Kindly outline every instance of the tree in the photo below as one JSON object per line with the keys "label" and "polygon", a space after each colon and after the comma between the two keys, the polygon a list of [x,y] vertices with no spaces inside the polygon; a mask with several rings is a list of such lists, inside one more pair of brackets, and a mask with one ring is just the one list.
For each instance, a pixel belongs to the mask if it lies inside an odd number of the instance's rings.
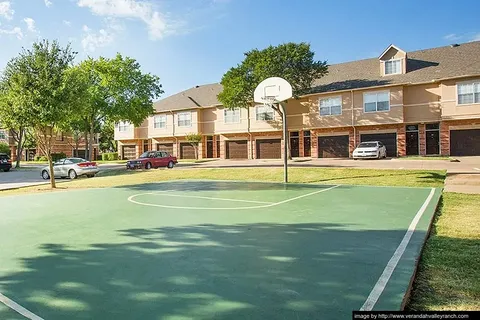
{"label": "tree", "polygon": [[157,76],[147,73],[142,73],[140,64],[134,59],[117,54],[115,58],[109,59],[101,57],[97,60],[90,58],[84,61],[76,68],[81,74],[82,80],[88,87],[87,93],[79,112],[88,125],[89,132],[90,158],[93,153],[93,139],[96,129],[103,123],[126,121],[130,122],[137,126],[141,124],[147,117],[153,113],[153,101],[163,93],[162,87]]}
{"label": "tree", "polygon": [[100,132],[99,141],[99,149],[103,152],[116,152],[117,150],[117,144],[115,140],[114,139],[114,123],[112,122],[107,122],[102,124]]}
{"label": "tree", "polygon": [[195,159],[198,159],[198,146],[199,144],[202,140],[202,135],[198,133],[190,133],[186,135],[186,141],[190,143],[194,148],[195,154]]}
{"label": "tree", "polygon": [[4,142],[0,142],[0,153],[5,153],[10,156],[10,148],[8,144]]}
{"label": "tree", "polygon": [[[241,63],[227,71],[222,78],[223,91],[218,96],[219,101],[227,108],[233,108],[238,107],[247,108],[252,105],[254,91],[257,85],[262,81],[270,77],[281,77],[288,81],[292,86],[294,99],[311,91],[311,88],[315,80],[320,78],[327,74],[328,68],[326,61],[315,61],[314,56],[314,52],[310,50],[310,45],[306,43],[286,43],[276,46],[270,46],[262,50],[254,49],[244,54],[245,58]],[[280,109],[274,108],[278,114],[282,115]],[[288,149],[288,140],[285,143]]]}
{"label": "tree", "polygon": [[31,49],[23,49],[19,55],[8,62],[3,73],[0,85],[1,94],[0,105],[2,115],[9,112],[12,116],[12,123],[31,128],[38,148],[48,157],[50,172],[50,180],[52,188],[56,188],[51,154],[56,142],[55,136],[60,132],[67,130],[73,110],[77,107],[82,97],[82,87],[77,74],[71,67],[76,54],[71,50],[70,45],[62,48],[57,41],[51,42],[44,40],[34,43]]}

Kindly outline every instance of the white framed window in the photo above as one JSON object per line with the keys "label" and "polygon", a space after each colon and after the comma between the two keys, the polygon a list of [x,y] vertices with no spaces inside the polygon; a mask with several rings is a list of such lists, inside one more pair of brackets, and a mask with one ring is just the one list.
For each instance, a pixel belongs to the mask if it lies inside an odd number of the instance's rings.
{"label": "white framed window", "polygon": [[256,107],[256,120],[262,120],[267,121],[274,120],[274,110],[271,106],[265,105],[259,105],[257,106]]}
{"label": "white framed window", "polygon": [[7,139],[7,135],[6,135],[5,131],[1,130],[0,131],[0,140],[5,140]]}
{"label": "white framed window", "polygon": [[239,123],[240,121],[240,110],[239,108],[236,108],[232,109],[224,109],[224,122],[227,123]]}
{"label": "white framed window", "polygon": [[118,131],[121,132],[126,132],[128,129],[130,125],[130,124],[131,123],[122,121],[118,123]]}
{"label": "white framed window", "polygon": [[319,111],[321,116],[337,115],[341,115],[342,113],[342,101],[341,96],[337,96],[339,97],[334,97],[322,99],[319,100]]}
{"label": "white framed window", "polygon": [[158,115],[154,116],[154,127],[155,129],[166,128],[166,115]]}
{"label": "white framed window", "polygon": [[473,104],[480,103],[480,82],[472,82],[470,83],[461,83],[457,84],[457,103],[458,105],[469,104]]}
{"label": "white framed window", "polygon": [[385,61],[385,75],[396,74],[400,74],[402,66],[400,58],[395,60],[389,60]]}
{"label": "white framed window", "polygon": [[364,112],[369,113],[367,112],[371,112],[390,111],[390,91],[382,91],[379,92],[364,93],[363,97],[364,103]]}
{"label": "white framed window", "polygon": [[181,112],[183,113],[178,113],[178,126],[181,127],[191,127],[191,123],[192,113],[190,112]]}

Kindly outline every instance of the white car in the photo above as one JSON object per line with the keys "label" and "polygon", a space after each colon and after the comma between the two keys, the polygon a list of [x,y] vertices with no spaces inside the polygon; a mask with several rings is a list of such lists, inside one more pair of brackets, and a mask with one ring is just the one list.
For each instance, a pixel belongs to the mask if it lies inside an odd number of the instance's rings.
{"label": "white car", "polygon": [[387,154],[386,148],[384,144],[382,142],[378,141],[372,141],[368,142],[361,142],[354,151],[353,153],[353,157],[354,159],[375,158],[375,159],[386,158]]}
{"label": "white car", "polygon": [[[75,179],[79,176],[84,175],[90,178],[95,176],[99,171],[97,164],[94,162],[90,162],[84,159],[78,158],[65,158],[57,161],[53,164],[54,174],[55,178],[60,178],[67,177],[71,179]],[[50,171],[48,166],[42,168],[41,173],[42,178],[46,180],[50,179]]]}

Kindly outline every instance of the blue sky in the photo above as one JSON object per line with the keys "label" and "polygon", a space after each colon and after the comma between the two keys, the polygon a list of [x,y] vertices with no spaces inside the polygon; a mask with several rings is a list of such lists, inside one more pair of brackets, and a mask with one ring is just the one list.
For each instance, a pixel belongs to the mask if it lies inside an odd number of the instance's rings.
{"label": "blue sky", "polygon": [[219,81],[224,73],[243,59],[243,53],[253,48],[259,48],[291,41],[297,42],[304,41],[310,43],[317,59],[327,60],[330,64],[378,56],[391,42],[408,51],[476,40],[480,40],[480,25],[478,18],[480,4],[479,0],[447,1],[356,1],[304,0],[298,1],[274,0],[0,0],[0,69],[24,47],[30,47],[32,42],[40,38],[57,39],[63,44],[71,42],[80,60],[88,56],[101,56],[112,57],[118,52],[133,57],[140,62],[144,71],[153,73],[159,76],[165,91],[164,97],[194,86]]}

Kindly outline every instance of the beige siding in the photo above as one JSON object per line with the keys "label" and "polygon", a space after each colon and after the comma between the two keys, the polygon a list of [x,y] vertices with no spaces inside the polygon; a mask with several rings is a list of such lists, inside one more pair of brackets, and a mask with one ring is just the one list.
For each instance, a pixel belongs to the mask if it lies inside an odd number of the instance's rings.
{"label": "beige siding", "polygon": [[418,122],[439,121],[441,118],[441,109],[440,105],[441,89],[438,84],[427,84],[423,85],[409,86],[404,87],[404,121],[409,123]]}
{"label": "beige siding", "polygon": [[442,117],[448,119],[455,119],[476,118],[480,117],[480,104],[457,105],[457,83],[462,83],[472,81],[480,81],[480,78],[470,78],[472,79],[460,80],[451,80],[442,82],[441,86],[442,102]]}
{"label": "beige siding", "polygon": [[[164,137],[173,136],[174,134],[173,114],[170,112],[166,112],[168,113],[161,113],[155,114],[155,115],[148,118],[148,136],[149,138],[158,137]],[[154,117],[160,115],[165,115],[166,117],[166,127],[164,128],[155,128],[154,125]]]}
{"label": "beige siding", "polygon": [[[198,119],[199,111],[195,110],[185,110],[187,111],[183,111],[175,112],[174,114],[175,136],[180,136],[185,135],[191,133],[198,133],[200,128],[199,127],[200,124]],[[190,112],[191,114],[191,126],[185,127],[179,127],[178,124],[178,115],[185,112]]]}
{"label": "beige siding", "polygon": [[148,137],[148,119],[146,119],[139,127],[135,127],[131,124],[127,129],[127,131],[122,132],[118,131],[118,127],[115,127],[114,134],[114,139],[117,140],[141,139],[147,139]]}
{"label": "beige siding", "polygon": [[250,115],[249,113],[250,122],[250,129],[252,132],[269,131],[277,131],[282,129],[282,120],[280,116],[277,112],[274,112],[274,120],[270,121],[258,120],[256,120],[256,106],[249,108]]}
{"label": "beige siding", "polygon": [[248,121],[249,123],[248,114],[248,109],[244,108],[240,108],[240,121],[237,123],[225,123],[224,108],[219,106],[215,111],[216,118],[215,125],[215,133],[220,134],[228,133],[232,133],[247,132],[248,130]]}
{"label": "beige siding", "polygon": [[[400,123],[404,121],[403,110],[403,89],[400,87],[392,87],[381,90],[372,90],[358,91],[354,93],[355,117],[355,125],[374,125],[379,124]],[[363,95],[366,92],[375,92],[379,91],[390,91],[390,111],[385,111],[366,113],[364,112]]]}

